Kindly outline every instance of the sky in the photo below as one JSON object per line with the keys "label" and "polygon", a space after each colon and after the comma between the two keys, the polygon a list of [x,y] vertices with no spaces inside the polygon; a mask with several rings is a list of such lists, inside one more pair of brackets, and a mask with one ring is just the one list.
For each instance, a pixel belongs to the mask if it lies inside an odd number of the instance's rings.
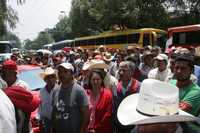
{"label": "sky", "polygon": [[63,15],[69,15],[69,13],[71,6],[71,0],[25,0],[25,3],[22,5],[18,5],[16,1],[18,0],[8,0],[8,4],[18,12],[18,15],[19,21],[17,25],[17,28],[12,31],[22,40],[29,39],[31,39],[32,40],[36,38],[39,32],[44,30],[46,28],[53,28],[59,20],[59,16],[60,17]]}

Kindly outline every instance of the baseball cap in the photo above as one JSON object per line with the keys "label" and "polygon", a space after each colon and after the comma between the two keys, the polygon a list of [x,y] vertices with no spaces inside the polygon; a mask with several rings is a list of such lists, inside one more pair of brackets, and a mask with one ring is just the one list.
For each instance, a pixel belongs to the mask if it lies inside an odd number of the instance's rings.
{"label": "baseball cap", "polygon": [[16,70],[17,70],[17,66],[16,62],[10,59],[5,61],[4,61],[3,65],[3,69]]}
{"label": "baseball cap", "polygon": [[74,68],[72,64],[68,63],[62,63],[57,67],[61,67],[60,66],[64,68],[72,71],[73,72],[74,72]]}

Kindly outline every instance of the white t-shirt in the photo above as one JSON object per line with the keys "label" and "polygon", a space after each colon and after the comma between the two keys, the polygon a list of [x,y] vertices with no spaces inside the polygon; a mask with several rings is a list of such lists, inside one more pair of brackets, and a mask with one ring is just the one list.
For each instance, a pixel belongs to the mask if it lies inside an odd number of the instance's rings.
{"label": "white t-shirt", "polygon": [[0,88],[0,133],[16,133],[17,131],[16,126],[15,111],[14,107],[11,101],[10,100],[2,90]]}
{"label": "white t-shirt", "polygon": [[161,72],[157,69],[159,68],[154,68],[156,69],[153,69],[149,72],[148,77],[149,78],[156,79],[162,81],[166,81],[167,77],[171,74],[171,72],[169,68],[167,68],[163,71]]}
{"label": "white t-shirt", "polygon": [[3,80],[1,76],[0,77],[0,89],[6,88],[7,87],[7,83]]}

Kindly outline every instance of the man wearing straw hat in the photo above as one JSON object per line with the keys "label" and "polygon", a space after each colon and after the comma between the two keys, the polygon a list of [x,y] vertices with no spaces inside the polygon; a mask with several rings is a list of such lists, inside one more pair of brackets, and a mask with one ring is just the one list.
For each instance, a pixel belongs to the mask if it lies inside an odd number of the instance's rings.
{"label": "man wearing straw hat", "polygon": [[42,125],[42,133],[49,133],[51,130],[51,121],[52,105],[52,96],[53,90],[56,86],[56,82],[57,78],[56,79],[56,74],[53,68],[49,67],[47,67],[42,74],[41,72],[40,75],[40,76],[46,83],[45,87],[40,90],[40,97],[42,101],[39,107],[38,113],[40,118],[39,118]]}
{"label": "man wearing straw hat", "polygon": [[199,118],[197,118],[179,109],[179,90],[177,87],[167,83],[152,79],[147,79],[142,82],[140,92],[139,94],[133,94],[125,98],[121,103],[118,109],[117,116],[122,125],[135,125],[135,127],[132,133],[197,133],[200,131],[198,126],[193,124],[193,126],[187,124],[185,124],[190,122],[199,121]]}

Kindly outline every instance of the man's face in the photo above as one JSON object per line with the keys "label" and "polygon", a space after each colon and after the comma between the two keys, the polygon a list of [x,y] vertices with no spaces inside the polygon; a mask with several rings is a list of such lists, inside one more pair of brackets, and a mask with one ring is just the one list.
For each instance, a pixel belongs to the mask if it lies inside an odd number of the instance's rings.
{"label": "man's face", "polygon": [[3,81],[4,79],[7,83],[9,87],[10,86],[17,80],[17,72],[14,70],[6,69],[2,69],[2,75]]}
{"label": "man's face", "polygon": [[130,80],[130,79],[132,75],[132,73],[127,65],[123,65],[125,66],[119,66],[119,71],[118,71],[120,79],[120,80],[125,81]]}
{"label": "man's face", "polygon": [[63,83],[68,83],[72,81],[73,79],[73,74],[71,70],[67,69],[63,68],[65,67],[60,66],[59,68],[58,66],[58,74],[59,80]]}
{"label": "man's face", "polygon": [[175,133],[175,132],[177,128],[177,124],[175,123],[164,123],[160,124],[154,124],[140,125],[137,127],[138,133]]}
{"label": "man's face", "polygon": [[161,70],[161,72],[165,70],[167,65],[165,61],[166,60],[157,60],[158,68],[160,72]]}
{"label": "man's face", "polygon": [[189,67],[189,62],[185,61],[176,61],[175,64],[174,70],[174,74],[175,78],[179,81],[185,81],[190,79],[190,74],[191,76],[192,70],[190,66]]}
{"label": "man's face", "polygon": [[54,86],[56,82],[57,78],[56,80],[56,75],[54,74],[50,75],[49,75],[44,78],[44,80],[46,83],[47,84],[50,86]]}
{"label": "man's face", "polygon": [[153,60],[153,56],[148,55],[148,57],[147,55],[144,59],[144,63],[148,65],[152,65]]}

